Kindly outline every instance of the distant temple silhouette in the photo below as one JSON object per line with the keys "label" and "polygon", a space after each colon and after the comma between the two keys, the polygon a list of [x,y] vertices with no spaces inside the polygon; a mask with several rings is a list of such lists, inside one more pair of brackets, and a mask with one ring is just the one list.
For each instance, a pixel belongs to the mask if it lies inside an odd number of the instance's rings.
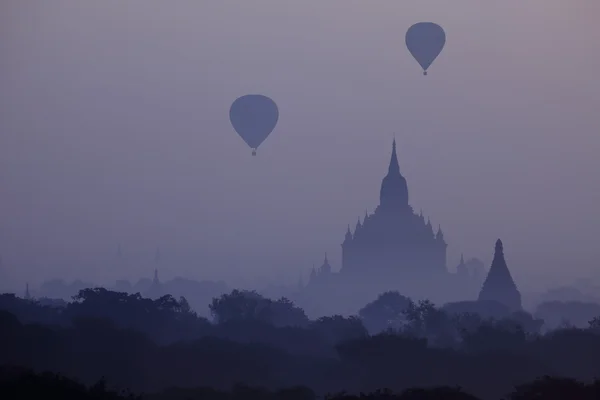
{"label": "distant temple silhouette", "polygon": [[440,227],[435,234],[430,221],[426,222],[422,212],[418,216],[409,204],[409,198],[406,180],[401,174],[394,140],[392,144],[392,152],[387,174],[383,179],[380,192],[380,204],[372,214],[365,213],[363,221],[358,220],[353,233],[349,225],[342,245],[342,265],[338,274],[334,274],[326,256],[322,266],[318,270],[313,269],[310,274],[309,285],[331,280],[331,275],[337,275],[346,282],[355,281],[392,284],[394,282],[405,282],[410,279],[447,275],[446,258],[446,243]]}
{"label": "distant temple silhouette", "polygon": [[[379,204],[371,215],[367,211],[362,221],[359,218],[353,233],[349,225],[342,244],[342,264],[339,272],[332,272],[332,268],[326,255],[320,269],[312,268],[305,292],[305,303],[317,302],[322,296],[330,297],[332,293],[339,293],[339,306],[346,308],[350,312],[359,305],[372,300],[380,293],[387,290],[398,290],[409,296],[426,296],[435,300],[437,295],[448,292],[457,276],[448,272],[446,254],[447,245],[440,227],[434,232],[431,222],[425,219],[422,212],[417,215],[409,204],[409,194],[406,180],[401,174],[394,140],[392,144],[392,151],[387,173],[381,184]],[[338,299],[331,299],[330,303],[336,303]],[[314,308],[321,306],[315,303]]]}
{"label": "distant temple silhouette", "polygon": [[25,300],[31,300],[33,299],[30,293],[29,286],[29,285],[27,282],[26,285],[24,297]]}
{"label": "distant temple silhouette", "polygon": [[479,294],[478,300],[483,301],[495,301],[503,304],[516,311],[522,309],[521,300],[521,295],[514,282],[504,258],[503,247],[502,241],[498,239],[495,246],[495,252],[491,267]]}
{"label": "distant temple silhouette", "polygon": [[158,269],[155,269],[153,278],[152,282],[148,288],[144,293],[144,295],[150,298],[157,298],[163,295],[163,286],[159,279],[158,273]]}
{"label": "distant temple silhouette", "polygon": [[483,262],[476,258],[472,258],[465,262],[464,256],[461,252],[461,258],[459,263],[456,268],[456,274],[459,278],[463,279],[471,279],[480,282],[483,280],[483,275],[485,270]]}
{"label": "distant temple silhouette", "polygon": [[331,283],[333,278],[336,274],[332,272],[332,268],[330,264],[326,252],[323,263],[318,269],[315,269],[314,264],[309,277],[309,284],[314,285],[320,285],[327,284]]}
{"label": "distant temple silhouette", "polygon": [[397,156],[395,139],[392,146],[392,153],[387,174],[383,179],[380,192],[380,204],[371,215],[366,214],[363,223],[359,219],[353,234],[349,225],[342,247],[342,263],[341,274],[361,276],[367,274],[385,275],[388,279],[392,277],[406,277],[412,275],[447,273],[446,262],[446,243],[440,227],[435,235],[430,221],[425,222],[423,214],[417,215],[409,204],[409,197],[406,179],[401,175]]}

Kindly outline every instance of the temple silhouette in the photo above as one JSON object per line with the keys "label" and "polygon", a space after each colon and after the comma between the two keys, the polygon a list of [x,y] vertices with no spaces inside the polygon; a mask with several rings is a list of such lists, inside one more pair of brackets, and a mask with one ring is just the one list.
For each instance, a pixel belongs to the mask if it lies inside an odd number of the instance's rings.
{"label": "temple silhouette", "polygon": [[366,272],[370,276],[379,276],[384,275],[386,279],[394,278],[401,279],[418,275],[447,273],[446,262],[446,243],[440,227],[435,235],[431,222],[425,219],[421,211],[418,216],[409,204],[409,194],[406,180],[401,174],[394,140],[392,147],[392,153],[387,174],[383,179],[380,191],[380,204],[371,215],[366,214],[362,222],[358,220],[354,233],[348,227],[342,247],[342,265],[340,274],[364,277]]}
{"label": "temple silhouette", "polygon": [[379,290],[396,289],[408,284],[414,287],[415,280],[421,281],[447,277],[446,256],[447,244],[440,226],[435,233],[429,218],[425,220],[423,213],[416,214],[410,204],[407,182],[400,172],[395,139],[392,144],[392,152],[387,173],[381,183],[379,204],[372,214],[366,213],[361,223],[360,217],[353,232],[348,226],[342,245],[342,266],[338,273],[333,273],[326,255],[322,265],[319,269],[311,271],[309,285],[318,286],[333,282],[346,283],[360,282],[362,286],[370,286]]}
{"label": "temple silhouette", "polygon": [[521,310],[522,306],[521,301],[521,295],[516,286],[505,261],[502,242],[499,238],[495,245],[495,251],[493,260],[488,274],[484,282],[478,297],[478,301],[495,301],[503,304],[507,306],[512,310],[516,311]]}
{"label": "temple silhouette", "polygon": [[482,289],[484,274],[483,263],[475,258],[465,262],[463,255],[455,273],[449,272],[447,268],[447,244],[440,226],[435,233],[430,220],[425,218],[421,210],[418,215],[409,203],[409,195],[407,181],[401,173],[394,139],[388,170],[381,184],[379,204],[372,214],[366,213],[362,221],[358,219],[353,232],[349,224],[342,244],[342,265],[338,272],[334,272],[326,254],[321,267],[311,270],[308,282],[304,287],[306,297],[320,298],[330,292],[351,294],[357,303],[371,301],[380,293],[387,290],[396,290],[415,299],[426,298],[441,302],[456,300],[476,299],[479,292],[479,299],[499,301],[514,309],[520,309],[520,295],[504,261],[501,242],[497,243],[494,261]]}

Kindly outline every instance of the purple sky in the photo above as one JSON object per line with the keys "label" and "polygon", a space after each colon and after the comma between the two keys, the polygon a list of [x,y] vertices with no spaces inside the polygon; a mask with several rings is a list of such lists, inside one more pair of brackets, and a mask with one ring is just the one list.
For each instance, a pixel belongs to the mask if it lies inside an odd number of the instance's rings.
{"label": "purple sky", "polygon": [[[335,269],[339,267],[344,229],[377,205],[380,183],[387,169],[392,139],[396,134],[401,171],[408,181],[411,204],[443,228],[447,240],[449,267],[454,268],[462,251],[490,263],[496,238],[502,238],[508,263],[519,286],[527,288],[568,283],[580,277],[600,278],[600,156],[600,36],[598,0],[467,1],[245,0],[162,1],[154,0],[48,1],[3,0],[0,4],[0,252],[4,261],[1,274],[17,287],[57,276],[103,281],[151,275],[153,251],[159,245],[168,268],[160,272],[166,277],[293,280],[328,254]],[[254,158],[227,120],[231,101],[244,93],[263,93],[278,102],[280,122]],[[434,21],[446,29],[447,45],[425,78],[404,46],[404,34],[411,24],[422,21]],[[129,261],[119,267],[113,262],[118,242]]]}

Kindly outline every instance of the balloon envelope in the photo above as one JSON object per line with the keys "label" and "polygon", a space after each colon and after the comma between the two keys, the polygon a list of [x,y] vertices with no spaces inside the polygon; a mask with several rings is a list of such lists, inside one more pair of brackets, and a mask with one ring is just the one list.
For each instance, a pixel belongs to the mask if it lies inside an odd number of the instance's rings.
{"label": "balloon envelope", "polygon": [[425,72],[441,52],[444,47],[446,40],[446,36],[442,27],[432,22],[421,22],[411,26],[408,30],[405,38],[407,48],[423,69]]}
{"label": "balloon envelope", "polygon": [[258,148],[262,142],[266,139],[276,126],[279,116],[279,112],[276,104],[273,100],[266,96],[253,94],[240,97],[233,102],[230,109],[230,120],[235,130],[252,149]]}

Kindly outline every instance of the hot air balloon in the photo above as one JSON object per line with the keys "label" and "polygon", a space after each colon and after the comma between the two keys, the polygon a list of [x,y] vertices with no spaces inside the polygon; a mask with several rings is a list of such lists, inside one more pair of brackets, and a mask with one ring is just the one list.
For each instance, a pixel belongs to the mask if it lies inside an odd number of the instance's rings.
{"label": "hot air balloon", "polygon": [[443,49],[446,41],[446,36],[442,27],[432,22],[421,22],[411,26],[407,31],[405,39],[407,48],[423,69],[423,75],[427,75],[427,70]]}
{"label": "hot air balloon", "polygon": [[230,120],[234,129],[252,150],[252,155],[255,156],[257,149],[273,130],[278,122],[279,114],[278,108],[275,102],[271,99],[263,95],[251,94],[237,98],[232,104],[230,110]]}

